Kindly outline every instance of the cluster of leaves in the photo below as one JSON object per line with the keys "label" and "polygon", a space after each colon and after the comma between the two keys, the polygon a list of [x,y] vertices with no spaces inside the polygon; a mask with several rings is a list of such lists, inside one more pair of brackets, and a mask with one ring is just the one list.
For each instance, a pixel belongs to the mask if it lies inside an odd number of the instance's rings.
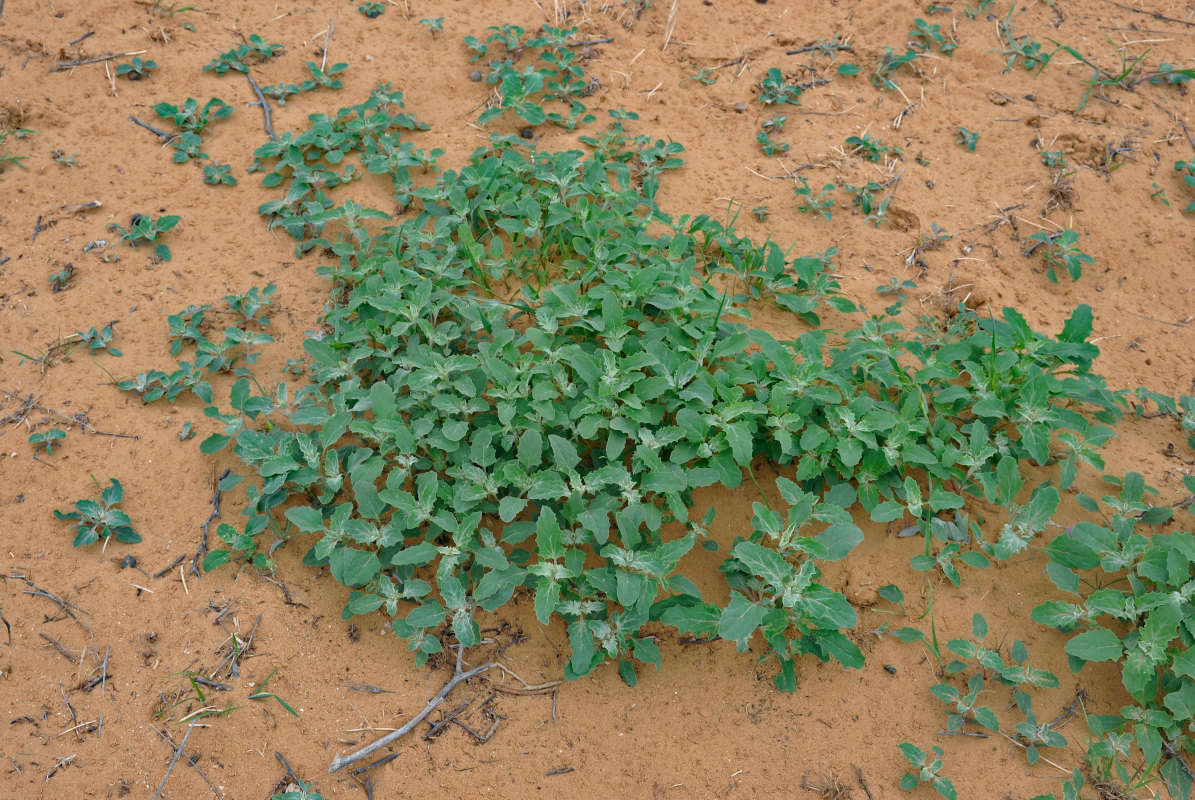
{"label": "cluster of leaves", "polygon": [[116,71],[118,77],[125,77],[130,80],[137,81],[150,76],[151,72],[159,67],[156,62],[147,59],[143,60],[139,57],[133,57],[130,62],[119,64]]}
{"label": "cluster of leaves", "polygon": [[880,162],[890,155],[899,158],[904,154],[901,147],[884,145],[882,141],[865,133],[861,135],[848,137],[844,143],[850,147],[852,155],[859,155],[869,162]]}
{"label": "cluster of leaves", "polygon": [[759,97],[760,102],[765,105],[779,105],[783,104],[800,105],[801,87],[787,82],[782,72],[779,68],[774,67],[769,69],[761,81]]}
{"label": "cluster of leaves", "polygon": [[[898,320],[899,306],[870,319],[833,348],[819,329],[786,343],[743,324],[750,302],[768,302],[816,325],[821,301],[852,311],[829,276],[832,253],[790,259],[773,242],[758,246],[708,217],[669,219],[653,203],[659,172],[680,163],[672,146],[627,134],[620,121],[586,142],[594,151],[527,155],[517,139],[497,136],[464,167],[412,192],[420,210],[376,237],[349,228],[330,246],[340,263],[320,269],[339,289],[320,334],[306,340],[314,380],[290,401],[285,383],[271,395],[255,393],[247,375],[233,385],[230,413],[207,409],[226,426],[201,444],[206,453],[229,444],[253,474],[243,530],[221,525],[226,547],[208,555],[209,569],[235,557],[268,566],[268,552],[297,533],[317,535],[305,563],[325,566],[352,591],[345,616],[384,609],[421,662],[443,647],[437,632],[445,622],[466,647],[479,641],[477,612],[497,610],[517,592],[532,591],[539,619],[564,618],[573,651],[565,673],[574,678],[613,658],[633,681],[633,660],[659,665],[659,652],[641,628],[651,620],[697,635],[720,635],[744,647],[759,630],[778,664],[777,686],[795,688],[794,658],[804,653],[858,667],[863,657],[841,630],[854,624],[854,611],[842,596],[818,584],[819,562],[843,558],[862,537],[846,509],[857,504],[879,521],[912,516],[936,568],[959,551],[954,513],[967,493],[1013,507],[996,541],[967,540],[966,546],[1002,559],[1022,550],[1045,526],[1058,496],[1040,489],[1023,509],[1015,504],[1019,463],[1060,461],[1070,477],[1109,430],[1088,415],[1110,422],[1120,414],[1116,398],[1091,371],[1090,309],[1079,310],[1056,340],[1036,333],[1012,310],[1001,320],[982,320],[964,310],[945,330],[926,319],[911,333]],[[677,565],[706,533],[710,517],[694,518],[692,491],[709,484],[737,487],[759,456],[793,470],[757,503],[749,533],[735,541],[722,568],[732,593],[726,608],[706,602]],[[361,136],[370,113],[356,108],[315,123],[326,134]],[[307,164],[298,148],[289,168]],[[1068,446],[1052,453],[1054,435]]]}
{"label": "cluster of leaves", "polygon": [[1052,282],[1057,283],[1057,270],[1064,269],[1073,281],[1081,277],[1083,264],[1094,265],[1094,258],[1082,250],[1079,244],[1079,235],[1077,231],[1068,228],[1056,233],[1040,231],[1029,237],[1041,251],[1041,256],[1047,265],[1046,276]]}
{"label": "cluster of leaves", "polygon": [[[296,240],[299,255],[314,247],[331,245],[322,235],[327,225],[338,222],[351,237],[344,252],[349,252],[367,237],[363,222],[372,219],[389,219],[387,214],[351,202],[338,207],[328,195],[330,189],[359,178],[365,173],[389,176],[396,204],[403,210],[411,203],[415,186],[412,169],[431,170],[442,151],[425,152],[402,140],[402,131],[426,130],[427,126],[403,111],[402,94],[386,84],[376,87],[364,103],[340,109],[334,116],[314,114],[309,117],[310,128],[297,134],[289,131],[256,149],[252,171],[267,171],[262,184],[268,188],[283,187],[282,197],[259,206],[259,214],[271,217],[271,226],[283,229]],[[346,161],[346,157],[355,154],[356,161]]]}
{"label": "cluster of leaves", "polygon": [[[1049,542],[1047,573],[1061,592],[1078,597],[1078,602],[1051,601],[1037,605],[1032,614],[1034,620],[1067,633],[1079,630],[1065,645],[1072,668],[1077,672],[1088,662],[1113,661],[1119,666],[1123,684],[1134,703],[1121,708],[1120,714],[1092,717],[1092,731],[1101,738],[1090,750],[1124,784],[1131,784],[1131,771],[1123,764],[1134,742],[1144,758],[1146,775],[1156,769],[1174,797],[1190,797],[1192,780],[1179,754],[1195,752],[1195,602],[1195,534],[1184,531],[1139,533],[1139,525],[1159,526],[1173,521],[1173,508],[1147,503],[1147,496],[1157,494],[1137,473],[1128,473],[1122,480],[1104,477],[1119,491],[1098,500],[1080,494],[1079,502],[1087,511],[1100,515],[1103,523],[1079,521]],[[1187,490],[1195,493],[1195,476],[1183,477]]]}
{"label": "cluster of leaves", "polygon": [[233,113],[232,107],[218,98],[212,98],[201,107],[194,98],[188,98],[181,107],[164,102],[153,105],[153,109],[159,117],[173,122],[180,129],[180,134],[171,141],[176,151],[173,159],[175,163],[185,163],[193,159],[205,159],[209,156],[201,150],[203,133],[211,122],[227,118]]}
{"label": "cluster of leaves", "polygon": [[210,306],[192,307],[168,317],[172,356],[179,357],[184,346],[194,346],[194,360],[179,361],[175,370],[169,373],[156,369],[140,373],[133,378],[116,381],[117,389],[137,393],[146,404],[163,398],[172,403],[188,390],[206,403],[212,403],[213,391],[209,378],[216,374],[233,375],[247,380],[250,375],[249,367],[256,363],[260,353],[258,346],[273,342],[273,338],[262,330],[270,322],[263,312],[270,306],[277,287],[270,285],[263,289],[253,288],[244,295],[230,295],[224,299],[232,312],[240,317],[239,324],[226,328],[218,341],[207,336],[204,313],[211,311]]}
{"label": "cluster of leaves", "polygon": [[221,53],[202,69],[213,72],[218,76],[224,75],[230,71],[235,71],[248,74],[250,65],[264,63],[283,53],[284,47],[280,44],[266,42],[259,34],[250,34],[247,43],[243,43],[228,51]]}
{"label": "cluster of leaves", "polygon": [[779,153],[786,153],[789,149],[788,142],[777,141],[773,136],[783,131],[788,118],[784,115],[776,115],[761,124],[761,129],[757,134],[757,141],[765,155],[773,156]]}
{"label": "cluster of leaves", "polygon": [[[499,102],[481,113],[478,122],[483,124],[499,118],[509,111],[533,127],[547,122],[571,130],[594,119],[587,111],[583,101],[592,91],[581,64],[582,57],[570,46],[568,40],[575,36],[578,29],[542,26],[540,35],[524,40],[526,31],[518,26],[505,24],[488,28],[489,34],[484,40],[468,35],[464,40],[474,62],[481,60],[490,70],[485,80],[498,88]],[[566,111],[547,110],[548,104],[555,102],[563,105]],[[525,64],[521,70],[515,68],[516,62]],[[528,63],[533,53],[535,63]]]}
{"label": "cluster of leaves", "polygon": [[6,127],[0,127],[0,173],[7,165],[12,164],[23,169],[27,169],[23,161],[28,157],[24,155],[17,155],[10,151],[5,144],[9,137],[18,140],[25,138],[34,132],[30,129]]}
{"label": "cluster of leaves", "polygon": [[338,90],[343,88],[343,82],[336,76],[342,73],[348,68],[348,64],[341,62],[335,63],[330,66],[317,66],[315,62],[309,61],[305,64],[311,77],[299,83],[291,83],[281,82],[260,87],[262,94],[275,100],[281,105],[285,105],[288,98],[301,93],[310,92],[320,88]]}
{"label": "cluster of leaves", "polygon": [[66,438],[66,433],[59,428],[55,427],[45,431],[36,432],[30,435],[28,439],[29,443],[34,445],[36,449],[44,449],[47,456],[52,456],[55,445]]}
{"label": "cluster of leaves", "polygon": [[74,504],[74,511],[65,512],[54,510],[54,516],[59,520],[72,522],[75,533],[73,547],[89,546],[103,538],[113,536],[119,541],[125,543],[138,543],[142,538],[131,528],[131,520],[125,512],[116,507],[123,500],[123,487],[117,479],[111,479],[108,487],[102,490],[99,502],[88,499],[77,500]]}
{"label": "cluster of leaves", "polygon": [[169,247],[165,244],[158,242],[158,238],[163,234],[170,231],[177,225],[181,218],[176,215],[169,215],[158,218],[147,215],[137,214],[132,217],[130,224],[127,228],[115,223],[110,225],[109,229],[121,235],[121,241],[135,248],[142,244],[154,243],[154,257],[162,261],[170,261],[172,257]]}
{"label": "cluster of leaves", "polygon": [[[1183,181],[1188,188],[1195,190],[1195,158],[1185,162],[1181,161],[1176,161],[1174,165],[1175,172],[1181,176]],[[1194,201],[1184,209],[1184,213],[1195,213],[1195,201]]]}

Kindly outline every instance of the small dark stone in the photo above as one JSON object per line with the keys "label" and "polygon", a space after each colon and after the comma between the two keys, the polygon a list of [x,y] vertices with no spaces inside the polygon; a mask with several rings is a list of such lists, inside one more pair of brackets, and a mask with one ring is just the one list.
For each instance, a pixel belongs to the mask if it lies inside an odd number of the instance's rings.
{"label": "small dark stone", "polygon": [[133,567],[137,567],[137,560],[135,556],[131,555],[126,555],[121,559],[120,564],[121,569]]}
{"label": "small dark stone", "polygon": [[884,665],[884,670],[890,674],[897,675],[897,667],[890,665]]}
{"label": "small dark stone", "polygon": [[142,77],[141,73],[135,71],[127,73],[129,80],[135,81],[139,81]]}
{"label": "small dark stone", "polygon": [[530,127],[526,127],[519,131],[520,137],[524,139],[529,140],[533,138],[533,132]]}
{"label": "small dark stone", "polygon": [[1024,95],[1024,99],[1031,102],[1036,100],[1035,94],[1031,94]]}
{"label": "small dark stone", "polygon": [[137,225],[144,217],[144,215],[137,213],[139,214],[133,214],[131,218],[131,225]]}
{"label": "small dark stone", "polygon": [[469,79],[473,82],[480,82],[483,78],[483,73],[479,70],[472,70],[469,75]]}
{"label": "small dark stone", "polygon": [[382,12],[378,10],[374,10],[365,13],[365,16],[370,19],[375,19],[380,16]]}

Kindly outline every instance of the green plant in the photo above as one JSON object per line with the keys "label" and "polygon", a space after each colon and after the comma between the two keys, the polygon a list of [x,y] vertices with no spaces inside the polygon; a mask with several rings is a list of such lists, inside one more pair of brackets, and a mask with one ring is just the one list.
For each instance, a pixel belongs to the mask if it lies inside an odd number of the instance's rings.
{"label": "green plant", "polygon": [[1042,163],[1051,168],[1056,169],[1060,169],[1068,165],[1064,151],[1058,150],[1056,151],[1042,151],[1041,154]]}
{"label": "green plant", "polygon": [[438,17],[436,18],[424,18],[420,20],[420,24],[424,26],[428,34],[435,38],[443,29],[444,17]]}
{"label": "green plant", "polygon": [[[171,230],[177,225],[181,218],[175,215],[171,215],[155,218],[148,215],[136,214],[132,219],[128,229],[114,223],[108,227],[111,231],[120,232],[122,241],[134,248],[142,244],[157,242],[159,236]],[[171,253],[168,246],[162,243],[156,243],[154,249],[154,256],[163,261],[171,261]]]}
{"label": "green plant", "polygon": [[963,145],[969,152],[975,152],[979,136],[978,132],[973,132],[962,126],[956,126],[958,136],[956,143]]}
{"label": "green plant", "polygon": [[236,179],[231,173],[231,166],[218,163],[219,162],[203,166],[204,182],[213,185],[224,185],[235,186],[237,183]]}
{"label": "green plant", "polygon": [[770,208],[766,205],[760,205],[755,207],[751,210],[751,214],[759,223],[765,223],[770,215]]}
{"label": "green plant", "polygon": [[[1115,770],[1120,780],[1129,786],[1133,777],[1122,762],[1131,742],[1140,748],[1146,775],[1156,770],[1173,797],[1190,797],[1192,774],[1181,753],[1195,752],[1190,722],[1195,712],[1195,651],[1189,623],[1195,616],[1195,535],[1184,531],[1140,533],[1137,527],[1165,525],[1173,519],[1173,508],[1151,505],[1146,496],[1158,494],[1138,473],[1128,473],[1122,479],[1104,476],[1117,491],[1098,500],[1079,494],[1080,507],[1101,516],[1103,524],[1082,520],[1061,532],[1044,548],[1049,559],[1046,572],[1061,592],[1077,597],[1077,602],[1053,600],[1040,604],[1031,612],[1034,621],[1073,635],[1065,647],[1072,669],[1077,672],[1090,662],[1111,661],[1118,667],[1125,690],[1133,701],[1118,714],[1098,719],[1093,728],[1101,740],[1092,751],[1106,773]],[[1195,477],[1183,476],[1187,491],[1195,491]]]}
{"label": "green plant", "polygon": [[118,77],[125,77],[130,80],[137,81],[150,76],[152,71],[157,69],[158,65],[152,60],[143,60],[139,57],[133,57],[130,62],[117,65],[116,73]]}
{"label": "green plant", "polygon": [[93,327],[87,332],[79,331],[75,335],[79,343],[87,345],[90,352],[95,353],[105,350],[112,356],[121,357],[122,352],[110,344],[116,332],[115,326],[118,320],[109,323],[100,329]]}
{"label": "green plant", "polygon": [[197,133],[186,131],[174,138],[171,143],[176,151],[172,159],[176,163],[186,163],[192,159],[199,160],[209,158],[208,154],[202,151],[202,137]]}
{"label": "green plant", "polygon": [[772,67],[767,72],[760,85],[759,101],[765,105],[776,105],[785,104],[800,105],[799,99],[803,90],[797,85],[787,83],[780,68]]}
{"label": "green plant", "polygon": [[1167,191],[1164,187],[1160,187],[1155,181],[1152,185],[1153,190],[1150,194],[1150,199],[1159,200],[1165,207],[1169,208],[1171,205],[1167,195]]}
{"label": "green plant", "polygon": [[50,274],[49,279],[50,288],[52,292],[56,293],[64,291],[70,287],[75,276],[76,272],[72,265],[68,264],[57,272]]}
{"label": "green plant", "polygon": [[796,185],[794,189],[794,193],[798,201],[798,210],[804,213],[818,213],[828,220],[832,219],[834,203],[832,194],[837,187],[832,183],[824,184],[816,196],[804,177],[798,176]]}
{"label": "green plant", "polygon": [[1094,265],[1095,259],[1080,248],[1078,232],[1068,228],[1056,233],[1041,231],[1035,233],[1028,238],[1035,243],[1031,249],[1041,248],[1041,255],[1047,266],[1047,277],[1052,282],[1057,282],[1057,269],[1064,269],[1073,281],[1081,278],[1083,265]]}
{"label": "green plant", "polygon": [[936,44],[940,52],[947,56],[951,56],[956,47],[954,42],[946,38],[942,31],[940,24],[935,23],[931,24],[920,18],[915,18],[914,23],[914,29],[909,32],[909,40],[928,52]]}
{"label": "green plant", "polygon": [[1020,58],[1023,68],[1030,71],[1043,67],[1049,62],[1051,55],[1043,52],[1043,45],[1039,42],[1033,40],[1027,36],[1023,36],[1010,38],[1007,45],[1002,51],[1002,55],[1009,57],[1002,74],[1011,71]]}
{"label": "green plant", "polygon": [[358,6],[358,11],[369,19],[375,19],[383,14],[386,10],[385,3],[381,2],[367,2]]}
{"label": "green plant", "polygon": [[56,149],[52,154],[52,160],[64,167],[72,169],[79,167],[77,160],[79,153],[68,154],[64,151]]}
{"label": "green plant", "polygon": [[268,699],[272,698],[278,701],[281,706],[289,713],[297,718],[300,717],[299,713],[283,699],[274,693],[266,691],[268,683],[278,671],[279,668],[275,668],[263,679],[255,692],[249,695],[249,699],[253,700],[262,699]]}
{"label": "green plant", "polygon": [[305,781],[299,780],[297,785],[299,789],[276,793],[272,796],[271,800],[327,800],[319,791],[314,789],[312,784]]}
{"label": "green plant", "polygon": [[142,539],[132,528],[130,519],[126,513],[115,507],[123,500],[123,487],[117,479],[111,479],[108,487],[102,490],[99,502],[88,499],[77,500],[74,504],[75,511],[65,513],[59,510],[52,511],[58,520],[73,522],[75,534],[73,546],[77,548],[93,544],[102,538],[114,537],[119,541],[125,543],[137,543]]}
{"label": "green plant", "polygon": [[256,34],[251,34],[247,42],[219,55],[202,69],[213,72],[219,77],[231,71],[236,71],[247,74],[251,65],[265,63],[283,52],[283,45],[276,43],[269,43]]}
{"label": "green plant", "polygon": [[27,156],[14,154],[5,147],[5,142],[10,138],[20,140],[33,133],[32,129],[4,127],[0,129],[0,170],[11,163],[23,169],[27,169],[24,163]]}
{"label": "green plant", "polygon": [[899,745],[899,749],[917,771],[905,773],[900,782],[900,787],[905,790],[915,789],[922,783],[929,783],[945,800],[957,800],[957,793],[951,781],[942,774],[944,750],[935,744],[932,749],[932,755],[905,741]]}
{"label": "green plant", "polygon": [[343,89],[343,82],[339,79],[334,77],[347,69],[347,63],[336,63],[324,69],[316,66],[315,62],[305,62],[312,78],[299,85],[300,91],[310,91],[318,87],[328,88],[334,90]]}
{"label": "green plant", "polygon": [[716,81],[715,68],[709,68],[697,67],[697,71],[694,75],[685,77],[681,80],[679,85],[683,85],[688,82],[695,81],[704,86],[713,85]]}
{"label": "green plant", "polygon": [[233,112],[233,108],[218,98],[211,98],[201,108],[195,99],[188,97],[181,107],[164,102],[153,105],[153,109],[160,118],[168,120],[176,125],[180,131],[194,133],[197,139],[211,122],[228,118]]}
{"label": "green plant", "polygon": [[898,55],[893,52],[890,47],[885,46],[884,53],[873,72],[872,81],[875,86],[889,90],[897,90],[898,86],[890,77],[902,66],[909,65],[915,72],[915,67],[911,66],[918,56],[917,51],[908,48],[904,54]]}
{"label": "green plant", "polygon": [[903,155],[903,150],[895,146],[885,146],[882,141],[865,133],[859,136],[852,136],[845,139],[845,144],[850,147],[852,155],[860,155],[866,160],[872,162],[883,161],[886,156],[890,154],[898,158]]}
{"label": "green plant", "polygon": [[[1185,162],[1181,161],[1176,161],[1174,165],[1174,170],[1182,176],[1183,181],[1188,188],[1195,190],[1195,157],[1190,160]],[[1184,209],[1184,213],[1191,213],[1195,212],[1195,201],[1194,201]]]}
{"label": "green plant", "polygon": [[60,429],[55,427],[47,431],[41,432],[36,432],[30,435],[28,441],[35,446],[35,451],[39,445],[45,451],[48,456],[52,455],[55,442],[66,438],[66,433]]}
{"label": "green plant", "polygon": [[778,141],[772,138],[768,130],[764,129],[757,132],[757,141],[764,154],[770,157],[779,154],[786,153],[789,149],[790,145],[786,142]]}

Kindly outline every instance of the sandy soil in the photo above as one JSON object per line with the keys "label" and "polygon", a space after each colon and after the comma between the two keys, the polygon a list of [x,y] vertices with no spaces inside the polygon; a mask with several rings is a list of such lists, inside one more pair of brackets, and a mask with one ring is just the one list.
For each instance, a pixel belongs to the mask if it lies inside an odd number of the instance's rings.
{"label": "sandy soil", "polygon": [[[417,669],[379,614],[342,622],[343,588],[283,550],[273,577],[228,568],[200,577],[186,571],[213,506],[214,478],[234,462],[178,440],[186,420],[203,436],[215,429],[195,399],[146,406],[108,381],[171,365],[165,316],[270,282],[279,286],[275,338],[259,369],[275,376],[318,322],[327,287],[314,273],[320,255],[296,259],[291,240],[270,234],[255,208],[273,196],[244,170],[266,135],[247,80],[200,71],[209,60],[255,33],[286,46],[286,54],[253,70],[260,84],[299,79],[308,59],[348,62],[343,91],[306,94],[272,110],[277,131],[300,128],[309,114],[360,101],[377,82],[391,80],[429,130],[419,140],[457,165],[486,137],[473,123],[489,87],[473,82],[462,38],[504,21],[534,28],[565,14],[583,38],[614,40],[586,48],[585,72],[599,81],[589,109],[631,108],[642,117],[633,129],[685,144],[685,167],[665,178],[660,200],[670,213],[736,214],[741,231],[810,253],[836,247],[845,292],[878,310],[876,287],[893,278],[918,282],[912,301],[933,312],[965,298],[973,309],[1017,307],[1034,327],[1055,332],[1077,303],[1094,307],[1101,371],[1113,386],[1191,393],[1195,368],[1191,193],[1172,172],[1173,161],[1195,156],[1189,92],[1162,84],[1096,88],[1078,113],[1090,70],[1063,53],[1038,77],[1018,65],[1006,74],[996,24],[1011,12],[1005,0],[967,20],[961,3],[935,17],[913,2],[655,2],[454,0],[394,2],[374,21],[346,2],[211,2],[183,14],[133,0],[12,0],[0,5],[0,125],[37,131],[1,145],[26,161],[0,174],[0,574],[0,612],[12,627],[0,635],[0,797],[153,797],[197,709],[237,707],[194,727],[160,797],[264,799],[291,780],[278,756],[329,797],[805,797],[840,781],[842,798],[898,798],[902,741],[941,745],[961,797],[1022,799],[1051,790],[1083,759],[1081,723],[1063,729],[1072,742],[1032,768],[1012,740],[945,737],[942,705],[929,694],[936,666],[923,649],[871,633],[891,617],[875,608],[875,588],[896,581],[916,615],[926,610],[930,586],[906,566],[915,545],[863,520],[868,540],[826,579],[861,611],[854,636],[869,658],[860,672],[801,661],[795,695],[776,692],[769,669],[724,642],[692,644],[661,634],[665,670],[628,689],[612,667],[541,694],[504,693],[519,682],[498,676],[460,688],[444,709],[474,699],[460,721],[493,737],[481,745],[455,724],[430,741],[418,733],[398,742],[396,760],[360,776],[326,773],[330,758],[401,724],[444,684],[448,669]],[[1058,634],[1030,622],[1029,610],[1054,593],[1037,553],[967,576],[960,590],[933,580],[939,636],[968,635],[972,613],[983,611],[999,641],[1025,640],[1034,663],[1059,674],[1063,686],[1036,699],[1040,717],[1054,718],[1084,690],[1090,711],[1109,713],[1124,702],[1113,671],[1068,671]],[[1195,5],[1175,0],[1132,1],[1064,0],[1017,5],[1016,33],[1067,43],[1110,70],[1145,53],[1141,68],[1195,66]],[[171,164],[172,151],[129,117],[164,127],[150,106],[191,97],[225,99],[236,111],[212,129],[205,150],[234,168],[238,187],[207,187],[197,166]],[[803,82],[816,55],[785,53],[837,35],[856,49],[838,56],[866,70],[805,91],[801,106],[786,107],[788,154],[767,158],[754,141],[760,121],[772,115],[755,97],[768,67]],[[561,627],[540,628],[526,598],[488,620],[489,652],[531,685],[559,680],[568,645]],[[1170,420],[1127,420],[1106,453],[1110,473],[1137,469],[1173,503],[1192,464]],[[119,478],[141,543],[76,550],[52,512],[94,493],[93,479]],[[839,204],[832,221],[797,213],[792,172],[817,185],[899,180],[888,223],[877,229]],[[935,53],[899,75],[900,92],[876,90],[866,76],[887,45],[902,53],[915,17],[939,23],[959,45],[952,59]],[[1021,255],[1032,232],[1072,227],[1095,262],[1078,281],[1047,282],[1040,259]],[[152,263],[146,248],[84,247],[136,213],[181,215],[169,263]],[[253,643],[227,690],[205,689],[206,705],[181,673],[215,671],[235,634]],[[754,498],[744,489],[701,496],[720,510],[714,536],[729,544]],[[122,359],[59,345],[75,332],[115,320]],[[843,143],[864,131],[904,150],[902,159],[868,163]],[[918,235],[935,223],[954,236],[945,246],[905,264]],[[36,457],[27,436],[57,426],[69,431],[61,451]],[[134,83],[115,74],[132,52],[159,64],[151,77]],[[1070,165],[1065,187],[1054,186],[1041,152],[1062,150]],[[268,686],[301,715],[247,696],[275,669]],[[573,135],[543,127],[539,147],[568,147]],[[71,264],[75,275],[66,291],[52,292],[47,277]],[[958,125],[980,134],[975,153],[956,143]],[[444,17],[442,34],[431,37],[419,19]],[[689,80],[701,68],[714,68],[712,86]],[[220,508],[226,519],[240,510],[231,493]],[[1084,475],[1079,487],[1098,492],[1098,476]],[[766,205],[766,223],[746,212]]]}

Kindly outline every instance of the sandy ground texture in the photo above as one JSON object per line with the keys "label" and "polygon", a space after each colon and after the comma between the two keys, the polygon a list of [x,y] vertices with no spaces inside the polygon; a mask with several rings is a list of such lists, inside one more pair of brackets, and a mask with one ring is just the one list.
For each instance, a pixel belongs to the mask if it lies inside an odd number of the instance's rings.
{"label": "sandy ground texture", "polygon": [[[1064,52],[1039,75],[1007,61],[1000,23],[1014,19],[1016,35],[1068,44],[1114,75],[1143,55],[1139,70],[1195,67],[1195,5],[1177,0],[994,2],[969,20],[960,1],[933,15],[916,2],[681,0],[675,3],[610,0],[398,0],[370,20],[351,2],[202,2],[192,11],[146,0],[10,0],[0,5],[0,127],[34,131],[0,146],[24,164],[5,163],[0,186],[0,611],[11,630],[0,630],[0,797],[152,797],[173,798],[266,799],[299,776],[331,798],[480,797],[895,798],[905,765],[897,743],[940,744],[961,798],[1026,798],[1052,790],[1083,759],[1081,720],[1062,729],[1072,741],[1032,767],[1012,739],[940,736],[946,717],[927,689],[938,680],[925,648],[872,635],[884,622],[875,589],[893,581],[904,589],[913,618],[926,611],[931,583],[940,637],[968,635],[972,613],[983,611],[996,639],[1025,641],[1034,663],[1061,676],[1061,686],[1036,698],[1042,719],[1058,717],[1083,691],[1089,712],[1111,713],[1125,702],[1116,673],[1091,667],[1076,676],[1067,669],[1060,634],[1032,623],[1028,611],[1054,593],[1038,550],[989,570],[969,571],[960,590],[907,568],[918,545],[862,519],[867,541],[826,577],[861,613],[853,635],[868,657],[861,671],[801,660],[795,695],[776,691],[771,668],[725,642],[687,642],[660,630],[664,669],[628,689],[612,664],[577,682],[558,684],[568,647],[563,628],[539,626],[526,596],[484,621],[488,641],[468,662],[498,659],[514,675],[496,670],[457,689],[430,722],[469,701],[456,724],[421,728],[392,747],[398,757],[361,775],[327,774],[330,759],[401,725],[446,683],[452,664],[419,670],[380,614],[341,620],[346,593],[328,574],[301,566],[302,547],[280,550],[274,574],[224,568],[201,576],[188,570],[213,509],[235,520],[242,495],[214,496],[215,478],[236,464],[230,455],[201,456],[195,443],[217,428],[195,398],[146,405],[109,381],[171,365],[166,316],[271,282],[277,286],[274,338],[257,367],[270,385],[318,322],[329,287],[315,273],[321,254],[297,258],[290,239],[268,230],[256,207],[275,196],[246,170],[267,133],[245,76],[201,71],[212,58],[257,34],[286,51],[251,70],[259,84],[301,80],[306,61],[346,62],[343,90],[305,93],[271,109],[276,131],[300,129],[310,114],[361,101],[377,82],[391,81],[427,130],[419,146],[444,149],[443,165],[460,164],[488,135],[475,123],[492,87],[475,81],[463,38],[498,24],[578,26],[577,40],[612,40],[582,48],[594,113],[625,107],[640,114],[634,130],[684,144],[685,167],[665,176],[659,200],[670,213],[737,215],[740,231],[812,254],[835,247],[845,293],[878,310],[877,285],[915,280],[909,301],[938,314],[961,301],[984,312],[1014,305],[1036,329],[1055,332],[1078,303],[1093,307],[1100,370],[1112,386],[1191,394],[1195,368],[1193,193],[1173,172],[1173,161],[1195,157],[1191,96],[1185,87],[1126,79],[1116,86],[1088,87],[1091,69]],[[1109,473],[1137,469],[1173,503],[1193,462],[1173,421],[1127,419],[1106,452]],[[234,110],[204,137],[204,152],[232,167],[238,186],[208,186],[197,163],[172,164],[173,149],[131,118],[166,129],[153,104],[220,97]],[[117,477],[141,543],[72,549],[69,529],[51,515]],[[888,223],[877,228],[852,211],[841,187],[832,221],[797,211],[794,174],[814,185],[877,182],[893,189]],[[876,89],[868,74],[887,46],[901,53],[915,17],[939,24],[957,49],[949,59],[936,50],[896,75],[898,91]],[[1093,260],[1079,281],[1048,282],[1040,257],[1023,255],[1034,232],[1074,229]],[[179,215],[166,263],[115,241],[134,214]],[[799,106],[766,109],[757,99],[761,80],[772,66],[796,83],[826,74],[833,82],[808,87]],[[699,495],[720,510],[712,534],[726,546],[751,513],[752,489]],[[755,138],[763,119],[785,112],[787,153],[765,156]],[[111,323],[121,358],[71,345],[73,334]],[[864,74],[841,77],[811,45],[836,38]],[[866,133],[902,150],[870,162],[844,142]],[[58,427],[68,435],[53,455],[34,450],[28,436]],[[135,54],[159,67],[139,82],[116,74]],[[572,146],[577,134],[540,126],[539,148]],[[935,250],[913,251],[935,224],[953,237]],[[364,182],[351,190],[366,205],[388,201]],[[716,578],[716,557],[700,553],[692,570]],[[265,679],[299,717],[270,697],[250,699]],[[980,135],[974,152],[958,142],[961,127]],[[65,289],[53,292],[50,275],[71,269]],[[1069,166],[1060,173],[1042,160],[1057,151]],[[1099,494],[1097,475],[1083,474],[1078,487]],[[761,323],[783,332],[788,320],[762,314]],[[193,685],[183,673],[210,676],[213,685]],[[443,17],[435,36],[419,20]],[[518,131],[506,117],[487,130]],[[199,436],[179,441],[188,421]],[[1006,697],[991,702],[1004,719]]]}

